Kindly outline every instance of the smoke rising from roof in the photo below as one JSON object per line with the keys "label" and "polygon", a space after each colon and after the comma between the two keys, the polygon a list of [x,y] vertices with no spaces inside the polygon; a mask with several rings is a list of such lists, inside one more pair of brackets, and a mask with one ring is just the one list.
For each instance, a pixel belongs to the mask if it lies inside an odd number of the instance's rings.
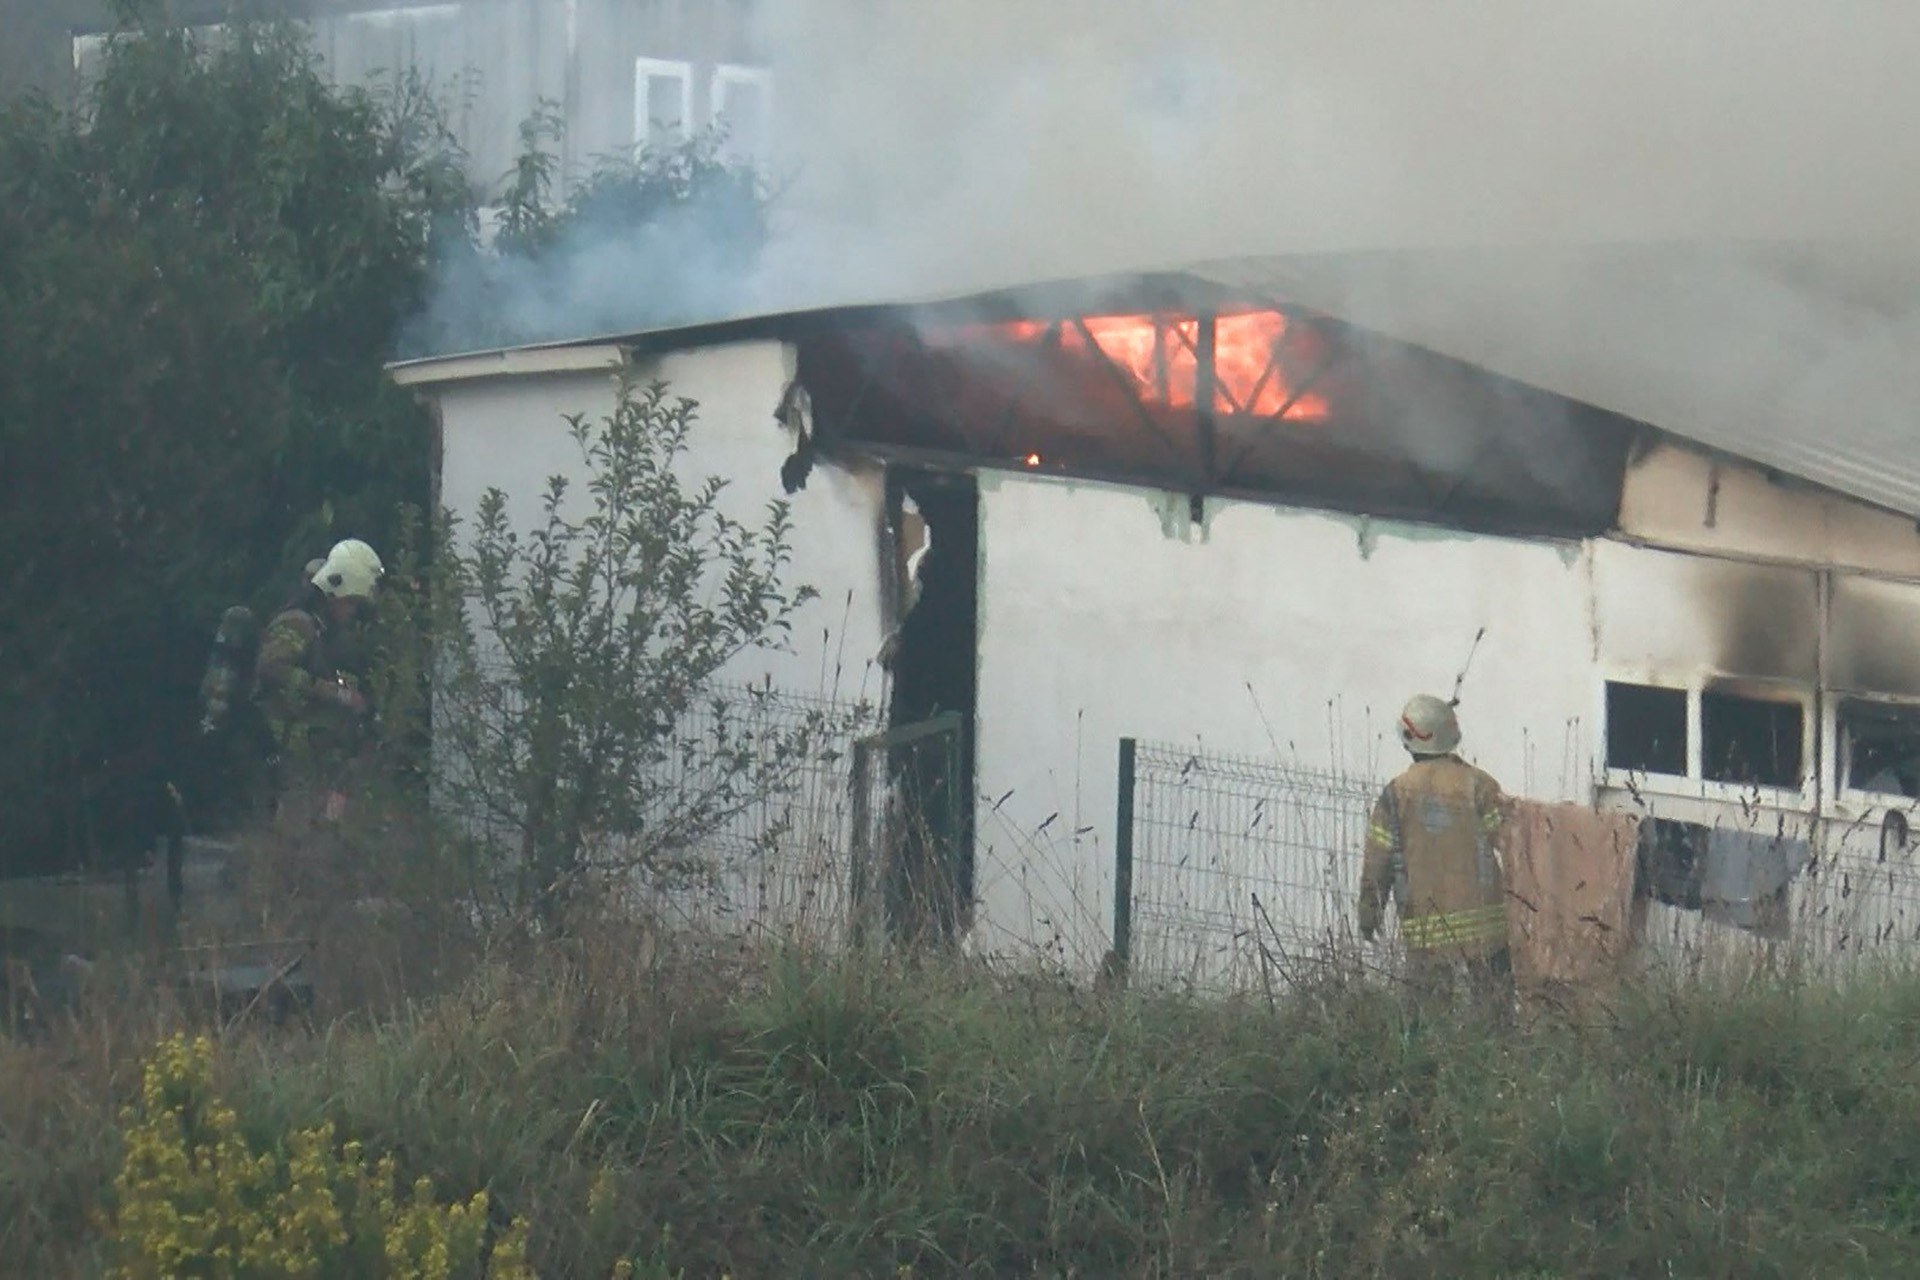
{"label": "smoke rising from roof", "polygon": [[1578,0],[1545,6],[1528,0],[1071,0],[896,4],[867,0],[762,0],[759,32],[776,68],[784,148],[799,173],[781,266],[795,282],[816,273],[819,289],[888,295],[1254,253],[1471,245],[1904,235],[1920,208],[1920,175],[1905,122],[1920,99],[1909,70],[1920,49],[1920,8],[1887,4],[1801,5],[1772,0]]}
{"label": "smoke rising from roof", "polygon": [[1860,1],[1826,7],[1767,0],[1354,0],[1051,0],[899,5],[870,0],[765,0],[760,30],[778,76],[785,146],[799,177],[761,283],[768,296],[817,300],[889,298],[1245,255],[1306,255],[1273,293],[1917,513],[1920,472],[1908,459],[1920,384],[1920,157],[1907,124],[1919,105],[1920,7]]}
{"label": "smoke rising from roof", "polygon": [[[757,0],[753,36],[775,74],[777,176],[792,180],[775,212],[776,238],[744,281],[716,265],[712,288],[653,290],[616,246],[584,239],[561,257],[571,288],[536,299],[577,338],[749,312],[954,293],[1239,256],[1287,256],[1270,293],[1920,514],[1920,468],[1907,461],[1911,406],[1920,398],[1920,260],[1920,165],[1909,124],[1920,104],[1920,6],[1853,0],[1829,7],[1779,0],[1127,0],[976,0],[947,4],[862,0]],[[677,261],[729,262],[725,243],[691,246]],[[1825,242],[1784,256],[1761,241]]]}

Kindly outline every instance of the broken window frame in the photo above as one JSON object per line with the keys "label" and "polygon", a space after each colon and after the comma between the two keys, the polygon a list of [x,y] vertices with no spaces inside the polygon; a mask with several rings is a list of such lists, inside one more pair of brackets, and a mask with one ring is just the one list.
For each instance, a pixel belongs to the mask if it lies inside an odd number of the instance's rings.
{"label": "broken window frame", "polygon": [[[1684,688],[1669,685],[1619,679],[1607,679],[1602,682],[1602,729],[1600,758],[1606,771],[1635,776],[1659,776],[1685,778],[1689,768],[1688,752],[1693,738],[1690,728],[1690,711],[1688,694]],[[1644,766],[1615,765],[1614,692],[1615,688],[1648,692],[1678,698],[1680,715],[1678,733],[1680,770],[1670,771]]]}
{"label": "broken window frame", "polygon": [[1888,695],[1869,695],[1846,693],[1831,696],[1826,728],[1831,733],[1827,754],[1831,762],[1830,792],[1845,808],[1863,810],[1920,806],[1920,797],[1871,790],[1854,785],[1852,777],[1852,740],[1849,733],[1849,712],[1863,711],[1886,718],[1911,718],[1916,735],[1920,738],[1920,699],[1904,698]]}
{"label": "broken window frame", "polygon": [[[1795,794],[1806,792],[1813,777],[1814,763],[1810,749],[1809,730],[1813,727],[1810,700],[1792,695],[1791,686],[1782,687],[1778,682],[1728,681],[1706,682],[1694,695],[1698,705],[1697,719],[1700,747],[1701,776],[1707,783],[1732,787],[1742,792],[1759,791],[1783,791]],[[1797,782],[1790,786],[1782,782],[1709,776],[1707,750],[1709,744],[1708,719],[1709,700],[1738,701],[1775,709],[1791,707],[1798,712],[1798,759],[1796,767]],[[1729,738],[1729,745],[1737,744],[1737,738]],[[1734,758],[1733,752],[1728,753],[1728,765]]]}
{"label": "broken window frame", "polygon": [[[1603,671],[1596,700],[1597,737],[1595,758],[1600,785],[1612,790],[1733,803],[1757,801],[1768,807],[1810,813],[1818,804],[1820,759],[1815,749],[1820,736],[1815,693],[1810,687],[1774,679],[1735,679],[1712,674],[1679,679],[1643,672],[1616,670]],[[1711,693],[1797,706],[1801,715],[1801,759],[1798,786],[1729,782],[1708,778],[1705,767],[1704,696]],[[1687,701],[1686,774],[1678,775],[1620,768],[1609,765],[1607,686],[1611,684],[1635,685],[1684,692]]]}

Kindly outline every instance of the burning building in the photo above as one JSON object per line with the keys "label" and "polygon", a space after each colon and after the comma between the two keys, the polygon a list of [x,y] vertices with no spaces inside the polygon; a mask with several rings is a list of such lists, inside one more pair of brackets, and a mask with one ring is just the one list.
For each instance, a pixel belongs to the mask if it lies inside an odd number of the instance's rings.
{"label": "burning building", "polygon": [[[1131,785],[1115,778],[1116,744],[1142,740],[1375,781],[1398,769],[1391,716],[1410,692],[1449,690],[1476,636],[1484,636],[1461,691],[1468,754],[1520,795],[1650,812],[1681,832],[1734,826],[1799,842],[1820,874],[1787,872],[1805,929],[1837,951],[1920,941],[1907,821],[1920,793],[1920,488],[1889,467],[1861,469],[1813,428],[1771,435],[1736,425],[1713,387],[1644,367],[1606,382],[1564,353],[1625,319],[1596,312],[1578,334],[1484,295],[1467,325],[1456,310],[1474,266],[1380,261],[1322,276],[1311,263],[1260,260],[935,300],[767,315],[610,339],[399,364],[394,377],[432,398],[442,423],[441,500],[469,511],[489,485],[506,489],[529,520],[544,477],[575,465],[562,415],[604,410],[623,361],[701,404],[691,467],[727,478],[744,512],[785,494],[793,501],[794,578],[820,591],[791,653],[758,658],[738,675],[805,694],[880,698],[897,732],[937,723],[954,729],[942,774],[957,794],[954,924],[984,951],[1057,944],[1085,961],[1110,945],[1117,847],[1130,844]],[[1646,888],[1655,928],[1699,915],[1656,848]],[[1327,872],[1337,914],[1350,906],[1361,832],[1355,823]],[[1326,919],[1322,906],[1279,900],[1263,912]]]}

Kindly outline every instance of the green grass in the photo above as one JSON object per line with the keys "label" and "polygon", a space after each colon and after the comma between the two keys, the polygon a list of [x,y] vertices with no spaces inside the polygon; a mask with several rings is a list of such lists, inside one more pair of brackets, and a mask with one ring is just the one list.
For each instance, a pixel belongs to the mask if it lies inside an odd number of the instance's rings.
{"label": "green grass", "polygon": [[[1892,976],[1839,990],[1779,983],[1640,989],[1606,1019],[1504,1030],[1464,1015],[1413,1017],[1391,993],[1352,988],[1299,996],[1283,1007],[1079,993],[1043,979],[773,954],[624,964],[615,936],[585,965],[544,954],[493,963],[459,991],[390,1017],[345,1021],[315,1034],[229,1036],[222,1052],[228,1093],[259,1140],[326,1116],[454,1195],[489,1186],[503,1212],[531,1215],[542,1275],[604,1276],[618,1255],[639,1257],[642,1276],[1205,1276],[1815,1276],[1920,1274],[1920,978]],[[83,1274],[113,1165],[112,1102],[128,1095],[149,1030],[94,1031],[0,1057],[0,1253],[9,1275]]]}

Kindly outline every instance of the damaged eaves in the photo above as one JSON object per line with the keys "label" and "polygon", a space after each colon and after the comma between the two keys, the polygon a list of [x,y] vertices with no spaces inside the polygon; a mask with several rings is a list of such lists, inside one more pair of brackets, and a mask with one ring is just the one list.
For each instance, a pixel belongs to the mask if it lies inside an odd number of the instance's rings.
{"label": "damaged eaves", "polygon": [[[1634,424],[1320,317],[1210,298],[1199,308],[1153,310],[1150,292],[1076,314],[900,313],[799,336],[799,378],[814,404],[814,447],[950,466],[1038,469],[1192,494],[1244,497],[1497,532],[1582,538],[1615,526]],[[1246,335],[1273,335],[1250,363]]]}

